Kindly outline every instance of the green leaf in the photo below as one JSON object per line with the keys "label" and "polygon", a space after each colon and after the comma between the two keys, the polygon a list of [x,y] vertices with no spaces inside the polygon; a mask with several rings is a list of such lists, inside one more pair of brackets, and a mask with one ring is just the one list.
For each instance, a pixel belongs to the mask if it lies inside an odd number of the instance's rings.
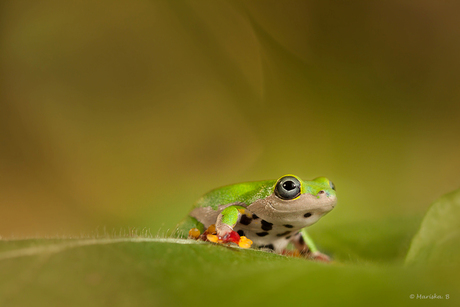
{"label": "green leaf", "polygon": [[368,220],[350,223],[345,223],[333,225],[321,225],[319,229],[315,226],[308,230],[317,244],[320,250],[330,255],[336,260],[347,263],[403,263],[412,238],[416,232],[420,224],[421,216],[410,216],[406,217],[399,217],[385,218],[377,220]]}
{"label": "green leaf", "polygon": [[372,264],[362,265],[337,263],[325,264],[258,251],[234,248],[189,240],[138,238],[101,238],[103,239],[2,241],[0,245],[0,306],[192,306],[291,305],[300,306],[309,305],[322,306],[341,305],[349,301],[355,306],[384,306],[403,305],[410,301],[410,294],[431,294],[439,289],[445,293],[451,293],[452,299],[445,303],[455,307],[459,300],[452,295],[460,285],[458,280],[445,279],[447,273],[442,271],[428,272],[404,267],[399,264]]}
{"label": "green leaf", "polygon": [[407,264],[423,263],[456,264],[460,264],[460,194],[460,189],[445,195],[432,204],[422,222],[420,229],[413,239],[408,253],[406,259]]}

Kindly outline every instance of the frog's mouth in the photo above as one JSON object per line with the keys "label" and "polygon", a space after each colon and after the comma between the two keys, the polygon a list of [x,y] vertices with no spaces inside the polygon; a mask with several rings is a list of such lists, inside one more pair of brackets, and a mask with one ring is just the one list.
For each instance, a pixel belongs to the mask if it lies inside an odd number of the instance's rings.
{"label": "frog's mouth", "polygon": [[299,208],[296,210],[292,210],[292,206],[291,209],[287,208],[286,210],[281,210],[280,208],[276,208],[272,203],[272,201],[267,201],[266,207],[269,207],[271,210],[272,211],[279,213],[290,213],[290,214],[298,212],[300,213],[306,210],[304,209],[306,208]]}
{"label": "frog's mouth", "polygon": [[[299,214],[303,213],[307,210],[313,212],[320,213],[324,214],[330,211],[335,207],[336,203],[335,199],[327,199],[329,201],[312,204],[309,207],[302,203],[306,199],[302,200],[298,199],[299,202],[286,201],[280,200],[277,198],[273,200],[274,194],[265,199],[266,201],[265,205],[265,209],[279,213],[299,213]],[[305,197],[314,197],[316,200],[316,196],[309,194],[303,194],[308,196],[302,196]],[[274,205],[275,201],[278,205]],[[283,209],[279,208],[283,206]]]}
{"label": "frog's mouth", "polygon": [[268,201],[266,205],[266,207],[268,207],[273,211],[281,211],[277,209],[272,205],[271,201]]}

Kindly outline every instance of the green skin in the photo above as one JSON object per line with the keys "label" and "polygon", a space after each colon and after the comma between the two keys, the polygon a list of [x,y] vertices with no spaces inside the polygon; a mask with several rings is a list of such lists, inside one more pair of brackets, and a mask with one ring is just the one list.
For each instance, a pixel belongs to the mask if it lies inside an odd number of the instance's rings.
{"label": "green skin", "polygon": [[334,186],[326,177],[320,177],[310,181],[304,181],[293,175],[285,175],[295,177],[300,183],[300,194],[293,199],[282,199],[276,195],[275,190],[278,183],[284,176],[277,180],[270,180],[235,184],[215,189],[204,195],[196,202],[188,216],[177,226],[175,234],[179,237],[187,237],[190,229],[197,228],[202,233],[212,224],[216,225],[217,235],[223,237],[234,230],[250,239],[254,242],[253,247],[266,248],[281,253],[290,242],[305,257],[328,261],[328,257],[318,251],[313,242],[306,232],[304,228],[314,223],[321,217],[333,209],[337,201]]}

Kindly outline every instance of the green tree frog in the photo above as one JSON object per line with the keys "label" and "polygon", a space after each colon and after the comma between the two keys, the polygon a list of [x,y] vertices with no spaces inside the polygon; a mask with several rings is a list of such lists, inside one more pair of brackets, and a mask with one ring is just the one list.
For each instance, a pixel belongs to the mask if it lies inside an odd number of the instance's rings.
{"label": "green tree frog", "polygon": [[236,184],[212,190],[200,198],[194,205],[188,216],[177,226],[175,233],[177,237],[187,237],[221,243],[233,242],[245,248],[252,246],[261,249],[268,249],[278,253],[290,254],[285,250],[288,244],[292,243],[296,250],[297,255],[323,261],[329,261],[329,257],[319,252],[304,228],[313,224],[335,207],[337,201],[334,183],[324,177],[320,177],[307,182],[294,175],[284,175],[280,179]]}

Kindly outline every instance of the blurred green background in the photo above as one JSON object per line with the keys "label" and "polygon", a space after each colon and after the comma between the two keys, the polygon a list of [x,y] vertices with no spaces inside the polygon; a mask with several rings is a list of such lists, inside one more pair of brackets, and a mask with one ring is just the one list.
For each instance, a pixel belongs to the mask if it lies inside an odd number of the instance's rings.
{"label": "blurred green background", "polygon": [[3,238],[37,236],[74,236],[131,227],[162,233],[176,224],[200,195],[215,187],[238,182],[276,178],[291,172],[304,179],[325,176],[336,183],[339,202],[335,210],[314,227],[324,227],[394,216],[422,216],[432,202],[444,193],[460,187],[460,37],[459,2],[451,1],[171,1],[20,1],[8,1],[0,3],[0,234]]}

